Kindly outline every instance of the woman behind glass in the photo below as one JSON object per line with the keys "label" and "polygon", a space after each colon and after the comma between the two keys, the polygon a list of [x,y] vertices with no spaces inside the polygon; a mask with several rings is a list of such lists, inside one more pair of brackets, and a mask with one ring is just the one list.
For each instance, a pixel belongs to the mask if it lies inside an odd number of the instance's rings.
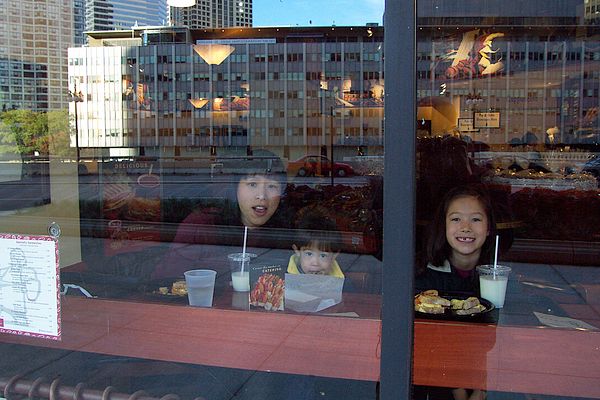
{"label": "woman behind glass", "polygon": [[216,186],[226,187],[215,194],[221,199],[220,204],[193,210],[180,224],[170,249],[153,274],[153,278],[174,277],[182,276],[184,271],[201,265],[203,260],[216,255],[210,246],[189,246],[189,244],[208,245],[242,246],[243,240],[243,226],[249,228],[248,237],[248,246],[266,246],[264,236],[259,234],[260,228],[275,227],[284,227],[283,219],[276,218],[286,186],[286,175],[285,168],[280,158],[266,150],[256,150],[252,156],[226,159],[221,160],[223,174],[218,176],[217,181],[230,181]]}

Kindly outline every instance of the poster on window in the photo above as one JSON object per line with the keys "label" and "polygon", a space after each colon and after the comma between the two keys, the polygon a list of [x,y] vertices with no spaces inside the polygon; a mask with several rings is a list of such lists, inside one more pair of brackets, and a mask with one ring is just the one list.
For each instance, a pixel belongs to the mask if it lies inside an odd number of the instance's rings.
{"label": "poster on window", "polygon": [[61,334],[60,301],[59,256],[57,241],[52,236],[41,236],[0,233],[0,333],[4,333],[56,340],[60,340]]}
{"label": "poster on window", "polygon": [[459,118],[458,121],[458,130],[461,132],[478,132],[479,130],[474,128],[474,122],[473,118]]}
{"label": "poster on window", "polygon": [[103,169],[102,202],[102,212],[106,227],[105,255],[111,255],[140,250],[155,243],[160,241],[160,233],[159,224],[161,220],[160,179],[156,160],[125,160],[112,162]]}
{"label": "poster on window", "polygon": [[473,120],[473,127],[477,129],[480,128],[500,128],[500,112],[475,112]]}

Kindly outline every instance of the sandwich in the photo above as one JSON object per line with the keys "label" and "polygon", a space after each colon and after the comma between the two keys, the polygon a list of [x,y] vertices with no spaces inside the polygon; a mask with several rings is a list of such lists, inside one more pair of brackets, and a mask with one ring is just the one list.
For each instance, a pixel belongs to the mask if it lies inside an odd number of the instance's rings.
{"label": "sandwich", "polygon": [[180,281],[176,281],[172,284],[171,293],[174,295],[179,295],[184,296],[182,295],[187,295],[187,291],[186,282],[183,280],[178,280]]}
{"label": "sandwich", "polygon": [[417,294],[414,301],[415,311],[430,314],[441,314],[445,313],[446,309],[450,309],[455,315],[470,315],[480,313],[486,310],[486,307],[480,303],[480,300],[476,297],[470,297],[466,299],[453,299],[449,300],[439,295],[438,291],[431,289]]}
{"label": "sandwich", "polygon": [[464,300],[452,299],[451,304],[452,310],[458,315],[468,315],[480,313],[486,310],[485,306],[481,304],[478,298],[474,297],[470,297]]}
{"label": "sandwich", "polygon": [[415,310],[419,312],[430,314],[443,314],[446,308],[451,306],[451,302],[443,297],[439,296],[437,290],[427,290],[416,295],[414,300]]}

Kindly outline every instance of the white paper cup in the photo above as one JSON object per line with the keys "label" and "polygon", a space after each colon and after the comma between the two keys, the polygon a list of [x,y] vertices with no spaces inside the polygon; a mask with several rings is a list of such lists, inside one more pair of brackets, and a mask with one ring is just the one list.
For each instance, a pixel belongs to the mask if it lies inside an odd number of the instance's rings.
{"label": "white paper cup", "polygon": [[481,297],[491,302],[497,308],[502,308],[505,302],[506,290],[509,276],[511,268],[507,266],[497,265],[494,269],[494,265],[481,265],[476,267],[479,274],[480,292]]}
{"label": "white paper cup", "polygon": [[[248,253],[245,254],[241,253],[234,253],[228,255],[228,259],[231,273],[232,284],[234,291],[241,292],[247,292],[250,290],[249,283],[249,270],[251,258],[256,255]],[[243,263],[243,272],[242,269],[242,261]]]}
{"label": "white paper cup", "polygon": [[192,270],[184,272],[188,294],[189,304],[193,306],[208,307],[212,307],[214,288],[216,275],[216,271],[203,269],[196,270]]}

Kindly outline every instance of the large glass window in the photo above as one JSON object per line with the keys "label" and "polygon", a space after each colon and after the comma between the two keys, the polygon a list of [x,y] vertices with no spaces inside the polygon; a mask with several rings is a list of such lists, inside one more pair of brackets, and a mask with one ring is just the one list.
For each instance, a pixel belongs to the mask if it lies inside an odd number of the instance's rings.
{"label": "large glass window", "polygon": [[[343,3],[326,5],[339,22],[306,20],[301,26],[284,21],[305,10],[280,2],[276,4],[282,17],[270,27],[234,27],[233,10],[252,10],[248,1],[236,1],[216,11],[204,1],[183,10],[171,6],[165,26],[142,26],[147,2],[48,2],[47,6],[61,13],[61,35],[48,42],[45,33],[55,22],[37,11],[35,29],[35,55],[20,54],[20,20],[9,21],[4,36],[15,40],[1,64],[6,66],[0,132],[1,227],[0,244],[0,345],[5,356],[0,363],[0,385],[6,397],[102,396],[160,398],[171,393],[182,398],[340,398],[375,399],[378,395],[383,233],[383,1],[375,9],[372,26],[341,24]],[[75,31],[73,21],[84,14],[90,32]],[[31,0],[25,0],[22,12],[39,6]],[[33,87],[22,88],[23,79],[30,78]],[[124,28],[122,18],[138,22]],[[201,283],[207,273],[210,284]]]}
{"label": "large glass window", "polygon": [[[414,398],[597,398],[597,376],[572,369],[564,359],[585,360],[598,342],[598,211],[598,163],[600,120],[597,116],[598,103],[595,53],[599,48],[597,27],[583,3],[502,3],[486,2],[445,5],[430,1],[418,1],[416,18],[417,124],[416,292],[423,294],[415,299]],[[582,379],[576,387],[567,384],[575,374]],[[489,275],[477,266],[490,263]],[[578,342],[566,355],[568,343]]]}
{"label": "large glass window", "polygon": [[599,226],[600,53],[597,0],[479,2],[389,1],[383,25],[384,1],[268,1],[202,2],[183,8],[148,5],[149,1],[5,1],[0,36],[8,41],[0,50],[0,389],[5,398],[116,399],[256,399],[549,399],[600,398],[598,347],[600,343]]}

